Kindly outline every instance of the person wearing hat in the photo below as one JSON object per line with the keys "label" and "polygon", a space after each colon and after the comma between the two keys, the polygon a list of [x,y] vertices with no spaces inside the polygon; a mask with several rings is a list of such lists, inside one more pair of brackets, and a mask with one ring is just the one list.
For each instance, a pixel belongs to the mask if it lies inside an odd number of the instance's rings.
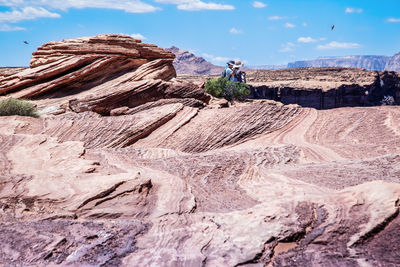
{"label": "person wearing hat", "polygon": [[222,77],[226,77],[229,80],[233,81],[235,77],[234,72],[234,67],[235,63],[232,59],[231,61],[228,61],[226,66],[225,67],[224,71],[222,73]]}
{"label": "person wearing hat", "polygon": [[244,65],[240,62],[242,61],[236,61],[230,60],[232,61],[227,62],[227,65],[224,70],[222,74],[222,77],[226,77],[228,80],[237,82],[237,81],[241,80],[239,79],[238,78],[240,74],[239,68],[243,66]]}
{"label": "person wearing hat", "polygon": [[241,61],[237,60],[235,61],[234,62],[233,68],[235,79],[235,81],[245,82],[242,78],[242,76],[243,72],[239,70],[243,65],[243,63]]}

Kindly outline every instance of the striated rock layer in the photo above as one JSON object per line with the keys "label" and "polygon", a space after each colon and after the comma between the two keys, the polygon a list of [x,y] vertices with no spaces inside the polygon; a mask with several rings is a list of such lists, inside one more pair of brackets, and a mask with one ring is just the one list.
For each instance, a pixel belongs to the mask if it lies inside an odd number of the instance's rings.
{"label": "striated rock layer", "polygon": [[362,106],[371,106],[380,105],[384,96],[393,96],[396,105],[400,104],[400,76],[394,72],[376,72],[359,69],[333,68],[303,68],[299,69],[292,69],[268,71],[257,71],[248,73],[248,81],[252,86],[252,98],[270,99],[281,102],[285,104],[298,104],[304,107],[311,107],[319,109],[325,109],[341,107]]}
{"label": "striated rock layer", "polygon": [[[173,65],[174,54],[151,44],[145,44],[140,41],[124,35],[99,35],[94,37],[87,37],[46,43],[33,53],[30,68],[0,78],[0,95],[16,98],[35,100],[41,113],[48,113],[59,114],[71,110],[77,112],[94,111],[103,115],[109,115],[111,110],[122,107],[134,108],[145,103],[162,99],[176,99],[171,102],[183,102],[178,99],[186,99],[183,103],[200,106],[211,99],[197,85],[172,80],[177,76]],[[191,99],[188,103],[187,99]]]}
{"label": "striated rock layer", "polygon": [[[30,77],[26,69],[7,80],[14,89],[3,87],[6,97],[31,95],[43,114],[40,118],[13,116],[0,118],[0,266],[44,266],[51,265],[92,266],[386,266],[399,266],[400,133],[400,109],[396,106],[345,108],[322,110],[259,100],[230,104],[212,99],[193,83],[169,80],[171,72],[166,58],[154,59],[98,83],[90,80],[81,80],[72,87],[73,76],[58,71],[83,60],[98,56],[96,64],[109,60],[110,54],[104,54],[103,43],[126,44],[128,38],[113,36],[94,37],[100,48],[88,46],[85,38],[66,42],[74,46],[64,49],[71,58],[53,60],[57,53],[42,58],[44,64],[29,69]],[[86,77],[94,77],[99,73],[112,73],[115,69],[88,68]],[[97,51],[94,55],[71,55],[80,50],[78,43]],[[58,79],[65,79],[68,90],[56,86]]]}

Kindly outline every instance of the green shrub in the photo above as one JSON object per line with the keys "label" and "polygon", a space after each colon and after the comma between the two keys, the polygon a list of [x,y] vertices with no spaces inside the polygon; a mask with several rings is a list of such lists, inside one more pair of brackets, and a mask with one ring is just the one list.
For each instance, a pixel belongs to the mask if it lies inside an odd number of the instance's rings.
{"label": "green shrub", "polygon": [[230,101],[236,99],[242,100],[250,94],[250,88],[247,84],[239,82],[235,82],[227,80],[226,78],[221,77],[219,78],[214,78],[207,81],[205,85],[205,91],[215,97],[222,97]]}
{"label": "green shrub", "polygon": [[39,116],[36,111],[36,107],[31,103],[27,101],[10,98],[0,102],[0,116],[6,116],[17,115],[24,116],[39,117]]}

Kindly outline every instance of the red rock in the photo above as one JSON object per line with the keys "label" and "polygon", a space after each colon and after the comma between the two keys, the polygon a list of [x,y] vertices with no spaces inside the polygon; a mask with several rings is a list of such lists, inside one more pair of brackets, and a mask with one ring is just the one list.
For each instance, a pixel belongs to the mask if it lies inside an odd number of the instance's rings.
{"label": "red rock", "polygon": [[[399,235],[400,110],[396,107],[365,107],[319,110],[267,101],[228,102],[211,100],[198,85],[173,79],[174,73],[170,67],[171,58],[137,58],[134,64],[128,55],[121,55],[132,42],[124,37],[108,36],[68,42],[67,49],[59,42],[45,46],[35,59],[49,62],[60,55],[44,53],[52,48],[66,51],[67,57],[16,74],[4,75],[2,83],[13,87],[6,95],[31,95],[42,112],[49,114],[38,118],[16,116],[0,117],[0,265],[37,266],[57,265],[158,266],[236,266],[245,265],[300,266],[355,266],[369,262],[374,266],[399,265],[398,251]],[[77,55],[79,44],[95,50],[98,43],[97,55]],[[146,46],[147,55],[161,53],[153,46]],[[390,72],[381,77],[386,85],[393,79]],[[284,79],[295,81],[296,72],[288,72]],[[104,51],[107,46],[123,47],[108,54]],[[338,82],[338,76],[315,77]],[[313,76],[316,72],[301,70],[305,77]],[[120,59],[129,67],[115,66]]]}
{"label": "red rock", "polygon": [[204,93],[204,91],[190,83],[172,82],[167,82],[160,80],[128,81],[126,78],[130,79],[131,74],[128,74],[127,77],[121,77],[118,82],[112,80],[112,85],[106,83],[94,88],[88,93],[79,95],[74,99],[69,101],[69,106],[74,112],[93,111],[101,114],[108,115],[111,110],[122,106],[126,106],[131,108],[139,106],[152,101],[167,98],[194,98],[206,102],[209,100],[209,96]]}
{"label": "red rock", "polygon": [[145,59],[149,61],[156,59],[165,58],[174,59],[175,55],[154,45],[142,43],[141,40],[134,39],[128,36],[107,34],[109,35],[100,35],[93,37],[85,37],[74,39],[68,39],[61,41],[55,41],[47,43],[38,48],[33,54],[30,65],[32,68],[50,63],[66,56],[84,55],[91,54],[106,56],[123,56],[134,59],[139,58]]}
{"label": "red rock", "polygon": [[118,35],[98,35],[100,36],[80,38],[47,43],[40,47],[33,54],[30,68],[18,73],[0,79],[0,94],[7,94],[12,97],[19,98],[57,97],[75,94],[90,89],[127,73],[131,73],[130,80],[158,79],[169,80],[176,76],[172,62],[175,56],[169,52],[150,44],[145,44],[128,36]]}

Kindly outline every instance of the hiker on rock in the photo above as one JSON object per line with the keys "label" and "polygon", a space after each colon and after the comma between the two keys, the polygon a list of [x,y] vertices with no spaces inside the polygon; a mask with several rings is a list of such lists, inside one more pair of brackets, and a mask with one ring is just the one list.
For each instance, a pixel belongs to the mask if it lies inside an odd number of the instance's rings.
{"label": "hiker on rock", "polygon": [[228,80],[236,82],[241,81],[239,82],[244,82],[242,76],[243,78],[243,71],[242,73],[239,69],[244,65],[240,62],[242,61],[234,61],[232,60],[228,62],[222,74],[222,77],[226,77]]}
{"label": "hiker on rock", "polygon": [[230,60],[232,61],[227,62],[227,66],[226,64],[225,68],[222,73],[222,77],[226,77],[229,80],[233,81],[234,79],[234,70],[233,72],[234,61]]}

